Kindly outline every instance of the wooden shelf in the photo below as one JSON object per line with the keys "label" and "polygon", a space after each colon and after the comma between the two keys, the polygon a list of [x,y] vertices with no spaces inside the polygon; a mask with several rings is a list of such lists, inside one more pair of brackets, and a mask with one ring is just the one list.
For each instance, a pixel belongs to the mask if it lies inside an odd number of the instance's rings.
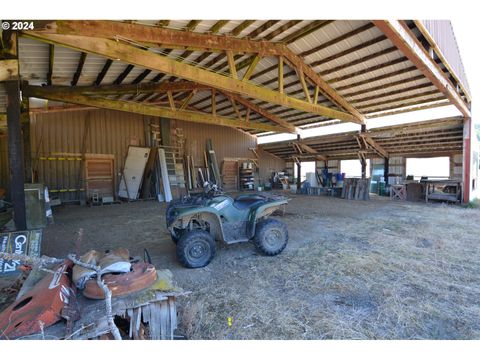
{"label": "wooden shelf", "polygon": [[250,161],[247,163],[251,164],[252,168],[243,168],[243,163],[245,162],[241,162],[240,161],[238,170],[239,180],[239,189],[242,190],[252,190],[252,192],[255,188],[255,175],[254,177],[255,169],[255,164]]}

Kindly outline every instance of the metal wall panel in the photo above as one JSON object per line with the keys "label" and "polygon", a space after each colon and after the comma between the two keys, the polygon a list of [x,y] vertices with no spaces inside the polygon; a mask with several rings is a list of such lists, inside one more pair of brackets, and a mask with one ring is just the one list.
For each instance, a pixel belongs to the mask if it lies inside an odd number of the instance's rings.
{"label": "metal wall panel", "polygon": [[259,149],[257,151],[259,155],[259,160],[258,158],[259,166],[259,177],[261,182],[268,182],[273,172],[281,171],[285,169],[285,162],[284,160],[273,155],[263,150]]}
{"label": "metal wall panel", "polygon": [[[83,152],[90,154],[112,154],[115,158],[116,187],[118,188],[120,167],[123,167],[128,145],[148,146],[145,141],[145,125],[153,118],[144,116],[115,111],[91,109],[91,110],[62,111],[31,114],[31,123],[32,161],[39,180],[54,190],[84,188],[84,176],[82,162],[77,160],[39,160],[39,158],[79,158]],[[211,139],[220,165],[225,157],[243,159],[248,158],[253,159],[256,155],[248,148],[256,148],[257,138],[234,128],[171,120],[171,129],[182,128],[186,144],[186,154],[193,156],[196,165],[204,165],[204,153],[207,139]],[[285,161],[260,150],[259,155],[260,179],[266,180],[272,171],[279,171],[285,169]],[[4,135],[0,140],[0,187],[8,188],[8,164],[7,139]],[[78,198],[77,191],[65,191],[60,193],[61,200],[74,200]],[[83,145],[86,123],[89,123],[84,150]]]}
{"label": "metal wall panel", "polygon": [[460,53],[451,22],[448,20],[420,20],[435,41],[438,47],[456,75],[465,87],[467,91],[470,91],[467,79],[461,58]]}
{"label": "metal wall panel", "polygon": [[206,140],[211,138],[219,166],[225,157],[236,158],[255,158],[254,153],[248,148],[256,148],[256,137],[232,128],[226,127],[171,120],[171,128],[182,128],[186,144],[185,153],[194,157],[194,161],[196,165],[204,165],[204,152],[206,148]]}
{"label": "metal wall panel", "polygon": [[[116,184],[120,183],[118,174],[123,164],[128,145],[145,145],[144,128],[144,116],[115,111],[99,110],[84,110],[77,111],[42,113],[33,114],[31,121],[31,133],[33,166],[38,175],[39,181],[44,182],[50,189],[59,190],[84,188],[84,178],[82,162],[77,160],[39,160],[40,157],[59,157],[65,159],[81,155],[81,153],[110,154],[114,155]],[[72,200],[77,199],[77,192],[73,191],[60,192],[62,200]],[[86,126],[88,130],[84,138]]]}

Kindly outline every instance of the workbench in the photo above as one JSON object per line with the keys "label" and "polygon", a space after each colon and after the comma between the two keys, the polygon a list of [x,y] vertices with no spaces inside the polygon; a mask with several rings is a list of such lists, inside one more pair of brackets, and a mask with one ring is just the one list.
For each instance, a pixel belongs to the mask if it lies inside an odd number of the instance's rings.
{"label": "workbench", "polygon": [[[427,203],[431,200],[448,201],[456,203],[461,201],[462,189],[462,181],[458,180],[422,180],[421,182],[425,184],[425,202]],[[445,192],[443,191],[447,186],[450,190],[450,192]],[[442,191],[435,190],[439,187],[442,187]]]}

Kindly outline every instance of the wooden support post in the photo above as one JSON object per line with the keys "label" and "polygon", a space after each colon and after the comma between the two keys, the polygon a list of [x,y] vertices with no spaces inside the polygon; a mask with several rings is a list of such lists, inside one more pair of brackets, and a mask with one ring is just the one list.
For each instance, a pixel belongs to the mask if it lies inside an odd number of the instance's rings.
{"label": "wooden support post", "polygon": [[307,85],[303,71],[300,69],[297,70],[297,71],[303,90],[305,94],[306,100],[310,103],[312,103],[311,97],[309,92],[308,85]]}
{"label": "wooden support post", "polygon": [[10,182],[11,198],[13,205],[14,214],[13,218],[15,224],[16,230],[26,230],[26,218],[25,195],[24,186],[25,182],[23,144],[23,140],[21,131],[20,100],[20,88],[18,80],[16,81],[8,81],[4,83],[7,94],[7,117],[8,139],[8,148],[10,172]]}
{"label": "wooden support post", "polygon": [[234,59],[233,52],[229,50],[226,51],[229,66],[230,72],[231,75],[233,79],[238,79],[238,77]]}
{"label": "wooden support post", "polygon": [[[300,159],[297,163],[297,191],[300,191],[301,185],[301,163]],[[297,141],[301,142],[300,135],[300,134],[297,134]]]}
{"label": "wooden support post", "polygon": [[388,158],[384,158],[384,174],[385,188],[388,184],[389,164],[389,160]]}
{"label": "wooden support post", "polygon": [[23,137],[23,141],[25,174],[25,182],[30,183],[33,181],[32,166],[31,148],[30,131],[30,123],[29,104],[28,97],[23,97],[21,105],[22,130]]}
{"label": "wooden support post", "polygon": [[362,154],[360,158],[361,166],[361,175],[362,179],[366,179],[366,160],[364,154]]}
{"label": "wooden support post", "polygon": [[261,59],[261,57],[260,55],[256,55],[251,62],[244,75],[242,79],[242,81],[246,81],[249,80],[253,73],[256,67],[256,66]]}
{"label": "wooden support post", "polygon": [[472,127],[471,118],[465,118],[464,121],[463,149],[463,202],[467,204],[470,202],[470,197],[471,175],[471,151],[472,153],[471,145]]}
{"label": "wooden support post", "polygon": [[175,104],[172,93],[171,91],[167,91],[167,95],[168,97],[169,103],[171,110],[175,111],[176,109]]}
{"label": "wooden support post", "polygon": [[[360,153],[361,171],[361,173],[362,179],[366,179],[366,164],[365,153],[361,152]],[[361,126],[361,133],[365,133],[366,131],[366,126],[367,125],[363,124]],[[366,145],[362,145],[362,150],[364,149],[363,147]],[[364,141],[362,141],[362,144],[364,144]]]}
{"label": "wooden support post", "polygon": [[319,87],[317,86],[315,86],[314,95],[313,104],[317,104],[318,103]]}
{"label": "wooden support post", "polygon": [[187,97],[183,102],[180,108],[180,110],[184,110],[188,105],[193,97],[196,93],[196,90],[193,90]]}
{"label": "wooden support post", "polygon": [[284,93],[284,69],[283,56],[280,56],[278,60],[278,88],[280,93]]}

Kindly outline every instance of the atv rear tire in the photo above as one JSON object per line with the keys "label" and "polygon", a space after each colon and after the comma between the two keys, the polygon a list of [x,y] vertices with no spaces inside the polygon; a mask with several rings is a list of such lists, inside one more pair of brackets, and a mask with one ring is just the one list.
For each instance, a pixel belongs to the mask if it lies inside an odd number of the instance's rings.
{"label": "atv rear tire", "polygon": [[192,230],[184,233],[180,238],[177,244],[176,252],[178,261],[184,266],[188,268],[200,268],[208,265],[215,255],[215,241],[213,236],[209,232],[202,230]]}
{"label": "atv rear tire", "polygon": [[285,248],[287,244],[288,240],[288,231],[286,225],[282,222],[278,220],[274,219],[267,219],[262,221],[257,224],[254,239],[254,243],[259,250],[264,254],[268,256],[273,256],[277,255],[282,252]]}

